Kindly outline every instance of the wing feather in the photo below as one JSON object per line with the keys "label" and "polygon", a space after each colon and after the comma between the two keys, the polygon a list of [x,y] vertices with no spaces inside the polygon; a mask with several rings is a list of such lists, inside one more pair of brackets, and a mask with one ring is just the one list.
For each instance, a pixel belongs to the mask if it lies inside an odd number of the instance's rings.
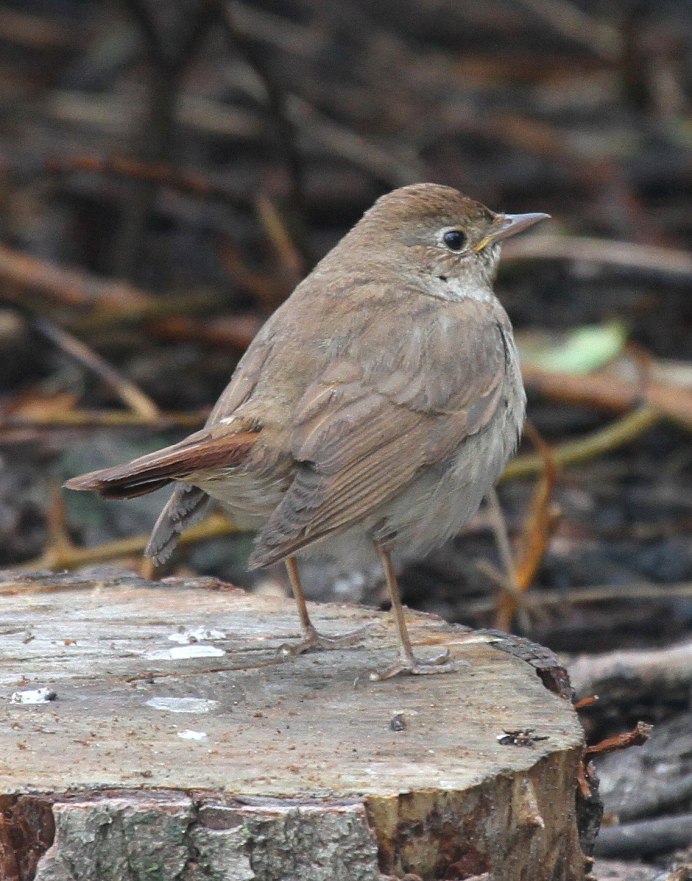
{"label": "wing feather", "polygon": [[157,565],[164,563],[172,554],[181,533],[186,529],[200,522],[206,515],[211,499],[202,489],[183,483],[177,486],[159,516],[153,529],[144,553],[148,557],[152,558]]}
{"label": "wing feather", "polygon": [[424,333],[419,322],[410,327],[403,326],[396,345],[377,327],[362,335],[358,346],[308,388],[296,414],[292,435],[292,452],[297,464],[294,480],[257,540],[250,567],[268,565],[357,522],[402,491],[422,469],[447,462],[465,438],[483,430],[491,420],[502,400],[506,363],[503,334],[495,308],[482,310],[477,302],[455,304],[436,319],[433,311]]}

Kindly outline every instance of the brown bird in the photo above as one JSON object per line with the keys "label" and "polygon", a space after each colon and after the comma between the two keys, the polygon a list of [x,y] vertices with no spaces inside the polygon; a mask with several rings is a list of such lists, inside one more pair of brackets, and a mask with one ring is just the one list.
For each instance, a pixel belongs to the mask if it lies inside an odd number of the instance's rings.
{"label": "brown bird", "polygon": [[400,639],[397,662],[371,677],[379,680],[404,672],[415,674],[446,672],[454,668],[445,655],[423,660],[413,656],[391,558],[418,557],[452,537],[475,512],[517,446],[524,419],[525,397],[509,318],[492,291],[502,240],[548,217],[545,213],[497,214],[446,185],[420,184],[401,188],[381,197],[260,329],[202,429],[178,443],[125,464],[73,478],[65,485],[75,490],[95,490],[107,498],[132,498],[175,482],[177,486],[155,525],[145,553],[159,563],[170,555],[182,530],[200,520],[211,498],[221,503],[239,528],[257,531],[250,569],[285,561],[299,610],[303,636],[294,652],[343,641],[319,634],[311,623],[300,582],[297,560],[303,555],[328,553],[347,563],[375,554],[383,565]]}

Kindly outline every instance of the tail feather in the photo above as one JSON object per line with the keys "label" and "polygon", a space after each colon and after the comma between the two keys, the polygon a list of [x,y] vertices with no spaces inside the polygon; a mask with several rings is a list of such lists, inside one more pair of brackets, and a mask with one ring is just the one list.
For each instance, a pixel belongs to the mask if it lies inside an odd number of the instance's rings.
{"label": "tail feather", "polygon": [[170,557],[178,541],[180,534],[186,529],[200,522],[206,514],[211,498],[200,489],[184,483],[177,486],[168,502],[162,511],[153,529],[148,543],[144,553],[153,560],[155,564],[160,565]]}
{"label": "tail feather", "polygon": [[65,485],[69,489],[82,491],[91,490],[96,491],[104,498],[117,499],[132,498],[150,493],[176,480],[182,480],[196,472],[232,467],[241,463],[251,450],[259,435],[259,431],[227,432],[211,431],[207,429],[193,434],[181,442],[138,458],[129,463],[84,474],[68,480]]}

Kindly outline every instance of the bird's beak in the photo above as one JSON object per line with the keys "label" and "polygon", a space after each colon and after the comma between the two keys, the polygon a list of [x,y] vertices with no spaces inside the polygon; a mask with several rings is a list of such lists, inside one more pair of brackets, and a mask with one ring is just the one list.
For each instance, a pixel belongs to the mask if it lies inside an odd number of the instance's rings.
{"label": "bird's beak", "polygon": [[508,214],[500,215],[499,220],[499,226],[494,230],[486,235],[474,248],[474,252],[478,253],[490,244],[522,232],[537,223],[550,218],[550,215],[545,213],[528,213],[524,214]]}

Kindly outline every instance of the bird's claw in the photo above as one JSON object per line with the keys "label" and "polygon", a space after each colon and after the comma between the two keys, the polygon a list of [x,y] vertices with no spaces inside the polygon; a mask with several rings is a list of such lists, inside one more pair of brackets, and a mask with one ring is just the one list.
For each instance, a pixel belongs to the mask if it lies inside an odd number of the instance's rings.
{"label": "bird's claw", "polygon": [[370,681],[381,681],[392,678],[400,674],[419,675],[431,675],[454,672],[463,662],[449,660],[449,650],[445,651],[428,659],[418,659],[412,654],[401,654],[393,664],[381,671],[374,671],[369,674]]}
{"label": "bird's claw", "polygon": [[296,656],[314,650],[345,647],[357,643],[362,638],[363,634],[375,626],[377,622],[370,622],[362,626],[342,634],[333,636],[328,636],[319,632],[312,626],[305,629],[302,639],[295,643],[283,644],[279,650],[283,656]]}

